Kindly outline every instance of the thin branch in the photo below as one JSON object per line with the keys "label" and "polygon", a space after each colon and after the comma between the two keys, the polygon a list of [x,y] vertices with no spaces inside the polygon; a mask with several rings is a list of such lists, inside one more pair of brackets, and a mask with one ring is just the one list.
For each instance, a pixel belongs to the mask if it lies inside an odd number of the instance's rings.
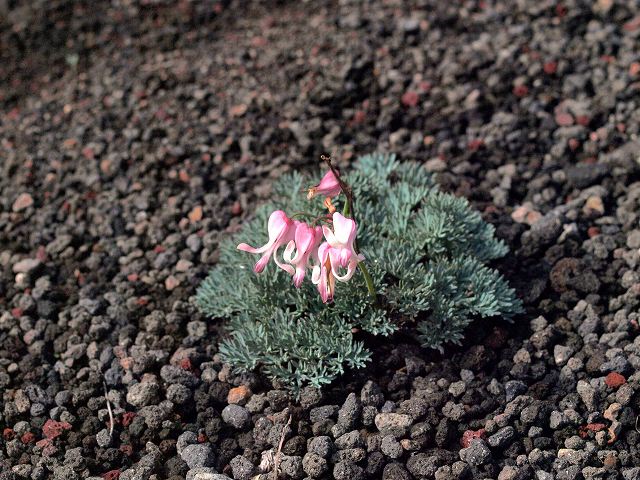
{"label": "thin branch", "polygon": [[288,421],[285,425],[282,430],[281,436],[275,458],[273,480],[277,480],[281,457],[281,451],[283,447],[285,439],[286,429],[291,423],[292,419],[292,415],[289,415]]}
{"label": "thin branch", "polygon": [[112,437],[114,428],[114,419],[112,410],[110,402],[107,391],[107,386],[105,381],[103,381],[104,394],[107,405],[108,414],[109,414],[110,423],[110,427],[109,431],[110,439],[111,441]]}

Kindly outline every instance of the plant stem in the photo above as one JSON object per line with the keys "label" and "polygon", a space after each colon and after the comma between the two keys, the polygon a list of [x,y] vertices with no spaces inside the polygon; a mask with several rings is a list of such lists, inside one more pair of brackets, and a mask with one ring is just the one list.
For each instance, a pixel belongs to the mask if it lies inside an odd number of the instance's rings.
{"label": "plant stem", "polygon": [[343,210],[343,216],[348,217],[350,217],[351,211],[351,203],[349,198],[346,198],[346,199]]}
{"label": "plant stem", "polygon": [[364,277],[367,288],[370,295],[376,302],[377,299],[377,293],[371,276],[366,266],[363,262],[359,262],[358,265]]}

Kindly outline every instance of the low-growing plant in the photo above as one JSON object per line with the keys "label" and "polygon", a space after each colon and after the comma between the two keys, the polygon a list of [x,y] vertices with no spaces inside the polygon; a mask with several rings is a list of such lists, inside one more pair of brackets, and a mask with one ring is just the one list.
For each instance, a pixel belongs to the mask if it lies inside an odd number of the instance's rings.
{"label": "low-growing plant", "polygon": [[[301,196],[305,182],[299,173],[288,174],[274,185],[273,202],[259,208],[240,234],[221,245],[219,262],[198,289],[197,302],[204,313],[212,318],[227,319],[230,335],[219,344],[221,357],[240,371],[261,368],[296,391],[308,384],[319,387],[330,382],[346,369],[363,367],[372,355],[362,342],[354,340],[354,330],[362,330],[374,335],[388,336],[399,328],[415,328],[417,338],[424,347],[440,349],[447,343],[459,343],[468,324],[476,317],[502,316],[507,319],[522,311],[521,303],[500,273],[486,263],[507,253],[506,244],[494,237],[494,229],[463,199],[439,191],[428,172],[418,163],[397,161],[394,155],[373,154],[361,157],[347,175],[341,175],[328,160],[329,169],[320,183]],[[265,224],[270,238],[264,246],[257,248],[235,241],[240,239],[263,240]],[[243,251],[262,255],[252,270],[248,264],[249,257]],[[313,197],[324,196],[324,203]]]}

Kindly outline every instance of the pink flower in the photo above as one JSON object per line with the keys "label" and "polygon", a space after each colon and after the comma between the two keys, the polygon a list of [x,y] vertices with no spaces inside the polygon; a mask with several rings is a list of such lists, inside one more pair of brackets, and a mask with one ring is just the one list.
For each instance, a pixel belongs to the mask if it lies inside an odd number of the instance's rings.
{"label": "pink flower", "polygon": [[[312,227],[304,222],[296,222],[294,241],[290,241],[285,250],[284,255],[284,259],[295,267],[295,273],[293,276],[293,282],[297,289],[299,288],[305,276],[311,255],[315,253],[322,239],[323,232],[321,226]],[[293,255],[294,248],[297,252]]]}
{"label": "pink flower", "polygon": [[[357,226],[354,220],[345,217],[336,211],[333,215],[333,230],[323,225],[323,231],[326,241],[319,246],[317,260],[318,265],[314,266],[312,274],[312,282],[318,286],[319,293],[325,303],[333,299],[336,280],[345,282],[351,279],[359,262],[364,260],[364,256],[356,252],[354,245],[357,232]],[[347,269],[344,273],[340,275],[340,269]]]}
{"label": "pink flower", "polygon": [[294,221],[287,217],[284,211],[280,210],[275,210],[270,216],[268,222],[268,231],[269,239],[267,243],[259,248],[252,247],[245,243],[242,243],[237,246],[238,250],[256,254],[263,254],[254,267],[254,272],[259,273],[263,271],[272,255],[276,264],[291,275],[295,274],[292,266],[284,264],[278,260],[277,251],[280,247],[287,244],[294,236]]}
{"label": "pink flower", "polygon": [[341,191],[341,186],[333,172],[330,169],[324,176],[321,180],[319,184],[315,186],[308,189],[307,199],[310,199],[317,195],[323,195],[330,198],[338,195]]}
{"label": "pink flower", "polygon": [[319,264],[313,267],[312,276],[312,282],[317,285],[318,290],[324,304],[333,301],[335,286],[335,277],[332,273],[332,270],[329,253],[330,248],[327,242],[323,242],[320,246],[317,253],[318,257],[317,259]]}

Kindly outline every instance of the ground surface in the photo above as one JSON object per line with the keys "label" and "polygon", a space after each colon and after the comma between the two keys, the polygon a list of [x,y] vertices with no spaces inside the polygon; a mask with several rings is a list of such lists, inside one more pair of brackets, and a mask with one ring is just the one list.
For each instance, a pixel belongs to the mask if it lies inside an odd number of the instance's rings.
{"label": "ground surface", "polygon": [[[126,0],[119,2],[8,2],[0,33],[0,428],[0,479],[168,479],[247,479],[259,473],[260,456],[284,441],[280,472],[286,478],[481,479],[639,479],[640,345],[637,308],[640,294],[640,140],[640,10],[627,1],[441,1],[217,3]],[[406,337],[378,347],[373,367],[350,374],[321,395],[307,390],[298,403],[257,375],[234,376],[215,359],[218,324],[204,320],[191,304],[195,288],[215,261],[220,236],[236,228],[269,193],[270,181],[286,170],[312,167],[322,152],[331,152],[343,167],[356,155],[378,149],[423,162],[445,189],[470,198],[513,249],[499,266],[525,300],[527,311],[513,326],[498,320],[473,327],[464,346],[438,355],[420,350]],[[111,434],[105,387],[116,425]]]}

